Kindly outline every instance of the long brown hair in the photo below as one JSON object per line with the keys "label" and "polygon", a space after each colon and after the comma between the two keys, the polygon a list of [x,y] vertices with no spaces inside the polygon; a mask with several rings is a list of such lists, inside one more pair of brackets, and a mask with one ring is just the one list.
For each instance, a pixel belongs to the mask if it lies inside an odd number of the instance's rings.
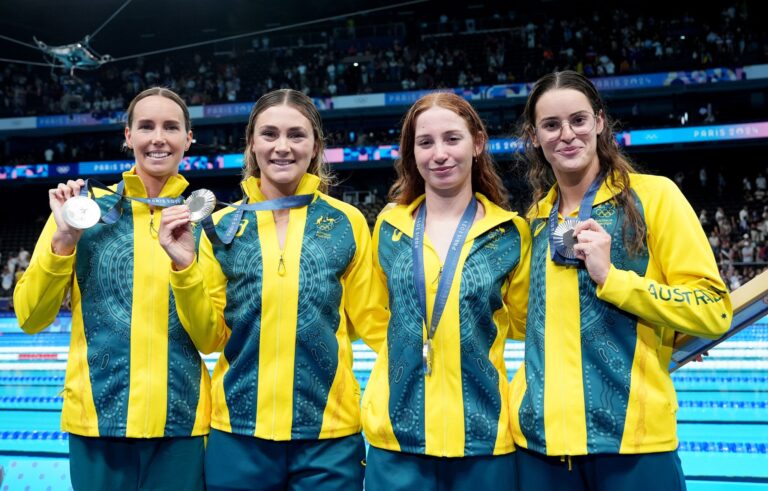
{"label": "long brown hair", "polygon": [[333,177],[329,166],[324,157],[325,145],[321,117],[312,100],[302,92],[291,89],[279,89],[263,95],[255,104],[250,114],[245,136],[246,144],[244,152],[244,178],[252,176],[260,177],[260,172],[255,155],[252,150],[256,120],[261,113],[274,106],[287,105],[297,110],[310,121],[315,141],[315,155],[308,168],[307,172],[320,178],[319,191],[326,192],[333,182]]}
{"label": "long brown hair", "polygon": [[606,184],[615,194],[614,200],[624,211],[626,219],[623,228],[624,239],[630,254],[639,254],[644,246],[646,230],[645,224],[630,188],[630,174],[637,171],[627,156],[623,153],[615,139],[613,129],[615,122],[607,115],[606,106],[592,82],[580,73],[573,71],[562,71],[548,74],[540,78],[534,85],[530,93],[523,113],[521,127],[519,131],[528,165],[527,177],[532,190],[532,210],[537,211],[539,202],[556,182],[554,173],[541,148],[536,148],[533,144],[533,137],[535,133],[536,105],[543,94],[551,90],[560,89],[572,89],[580,92],[586,96],[595,114],[603,117],[604,129],[597,136],[597,154],[601,173],[606,176]]}
{"label": "long brown hair", "polygon": [[485,149],[473,159],[471,175],[473,192],[480,192],[494,203],[505,209],[509,210],[508,193],[497,171],[494,161],[485,147],[489,139],[485,126],[476,111],[464,98],[449,92],[435,92],[422,97],[413,104],[404,117],[400,137],[400,157],[395,164],[397,178],[389,192],[389,199],[400,204],[409,204],[425,192],[425,183],[418,170],[415,160],[415,127],[418,116],[432,107],[442,107],[455,113],[464,120],[475,143],[482,141]]}

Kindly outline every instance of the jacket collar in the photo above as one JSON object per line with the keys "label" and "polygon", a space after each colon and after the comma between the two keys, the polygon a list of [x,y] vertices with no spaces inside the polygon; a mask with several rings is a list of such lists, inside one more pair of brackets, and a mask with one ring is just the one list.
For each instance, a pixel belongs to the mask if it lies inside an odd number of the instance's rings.
{"label": "jacket collar", "polygon": [[[466,240],[469,241],[485,233],[502,223],[512,220],[517,214],[516,212],[508,211],[500,207],[491,201],[481,193],[475,193],[475,196],[483,207],[485,213],[483,217],[472,225]],[[425,201],[425,195],[421,195],[408,205],[398,205],[384,212],[382,216],[382,220],[387,222],[408,236],[412,238],[415,222],[414,216],[417,209]]]}
{"label": "jacket collar", "polygon": [[[557,198],[558,188],[556,183],[550,189],[546,196],[538,202],[538,209],[531,210],[529,214],[529,219],[541,218],[545,219],[548,218]],[[595,197],[594,206],[606,202],[610,200],[620,193],[621,188],[617,186],[609,186],[606,178],[602,183]],[[571,214],[571,216],[577,216],[579,211],[579,206]]]}
{"label": "jacket collar", "polygon": [[[241,182],[241,187],[245,193],[249,197],[249,201],[256,202],[269,200],[260,189],[260,178],[250,176]],[[302,177],[295,193],[296,195],[309,194],[315,194],[318,190],[320,183],[320,178],[312,174],[306,173]]]}
{"label": "jacket collar", "polygon": [[[130,197],[147,197],[147,192],[143,182],[137,174],[135,166],[121,175],[125,183],[125,194]],[[174,198],[180,196],[190,183],[179,173],[168,178],[158,197],[167,197]]]}

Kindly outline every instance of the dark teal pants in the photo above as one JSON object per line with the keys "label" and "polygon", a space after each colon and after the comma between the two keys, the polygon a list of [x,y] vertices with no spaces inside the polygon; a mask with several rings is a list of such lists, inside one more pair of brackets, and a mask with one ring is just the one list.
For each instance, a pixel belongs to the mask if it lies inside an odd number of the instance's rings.
{"label": "dark teal pants", "polygon": [[364,471],[365,448],[362,436],[358,434],[335,439],[315,440],[274,441],[212,430],[210,435],[205,458],[206,483],[208,491],[260,490],[265,491],[291,490],[300,491],[351,491],[362,490]]}
{"label": "dark teal pants", "polygon": [[645,454],[601,454],[572,457],[550,457],[523,449],[517,449],[517,472],[520,491],[614,491],[618,490],[625,491],[686,491],[686,484],[679,457],[677,451]]}
{"label": "dark teal pants", "polygon": [[515,453],[496,456],[486,456],[455,458],[446,458],[396,452],[377,448],[370,446],[368,451],[365,484],[365,491],[476,491],[495,490],[516,491],[515,460]]}
{"label": "dark teal pants", "polygon": [[154,438],[150,439],[87,437],[70,434],[69,439],[71,480],[74,491],[111,491],[115,490],[128,491],[138,490],[167,491],[204,491],[203,461],[204,457],[204,437]]}

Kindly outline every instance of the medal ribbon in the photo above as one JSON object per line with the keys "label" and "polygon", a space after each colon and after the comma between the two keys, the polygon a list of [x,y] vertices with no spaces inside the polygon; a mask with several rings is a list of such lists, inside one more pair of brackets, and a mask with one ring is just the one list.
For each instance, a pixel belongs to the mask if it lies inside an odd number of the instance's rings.
{"label": "medal ribbon", "polygon": [[[437,293],[434,302],[432,316],[427,333],[427,340],[425,344],[425,357],[429,354],[426,350],[431,351],[431,341],[434,337],[450,291],[461,251],[462,246],[472,225],[477,209],[477,199],[473,196],[465,210],[454,233],[439,280]],[[412,244],[412,256],[414,268],[414,284],[417,291],[423,323],[427,326],[427,314],[426,291],[423,251],[423,244],[425,231],[426,211],[426,202],[419,207],[415,223]],[[429,375],[427,366],[425,366],[425,374]]]}
{"label": "medal ribbon", "polygon": [[136,201],[160,208],[169,207],[183,203],[183,197],[169,198],[153,198],[131,197],[124,195],[125,182],[122,180],[118,183],[116,191],[113,191],[100,182],[94,179],[87,179],[84,186],[80,189],[80,196],[84,196],[94,198],[93,188],[98,188],[113,194],[118,195],[119,199],[106,213],[101,216],[100,221],[106,224],[113,224],[120,218],[122,211],[120,205],[123,199],[131,201]]}
{"label": "medal ribbon", "polygon": [[[558,213],[560,198],[560,191],[558,187],[557,198],[551,210],[549,218],[549,243],[551,258],[555,263],[563,265],[580,265],[581,261],[577,259],[572,259],[564,256],[558,252],[554,240],[554,233],[558,223]],[[604,179],[604,174],[600,173],[591,184],[581,201],[579,209],[578,218],[579,222],[585,221],[591,218],[592,210],[596,195]]]}
{"label": "medal ribbon", "polygon": [[[314,194],[305,194],[303,195],[295,195],[247,204],[235,204],[224,202],[219,203],[236,209],[228,226],[224,232],[220,235],[214,223],[210,214],[201,221],[205,232],[212,244],[220,244],[229,245],[233,240],[245,211],[271,211],[284,209],[297,208],[309,205],[314,198]],[[247,202],[248,196],[244,194],[243,202]]]}

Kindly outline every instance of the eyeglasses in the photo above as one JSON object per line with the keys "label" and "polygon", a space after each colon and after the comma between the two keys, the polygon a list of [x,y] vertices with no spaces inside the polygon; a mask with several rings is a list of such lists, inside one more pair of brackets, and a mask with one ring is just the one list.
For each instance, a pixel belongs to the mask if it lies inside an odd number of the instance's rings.
{"label": "eyeglasses", "polygon": [[573,115],[568,119],[564,120],[552,119],[547,119],[541,122],[536,128],[536,133],[538,138],[546,142],[552,142],[558,140],[561,136],[564,125],[568,124],[572,132],[576,135],[582,136],[588,134],[595,128],[597,115],[587,112],[581,112]]}

